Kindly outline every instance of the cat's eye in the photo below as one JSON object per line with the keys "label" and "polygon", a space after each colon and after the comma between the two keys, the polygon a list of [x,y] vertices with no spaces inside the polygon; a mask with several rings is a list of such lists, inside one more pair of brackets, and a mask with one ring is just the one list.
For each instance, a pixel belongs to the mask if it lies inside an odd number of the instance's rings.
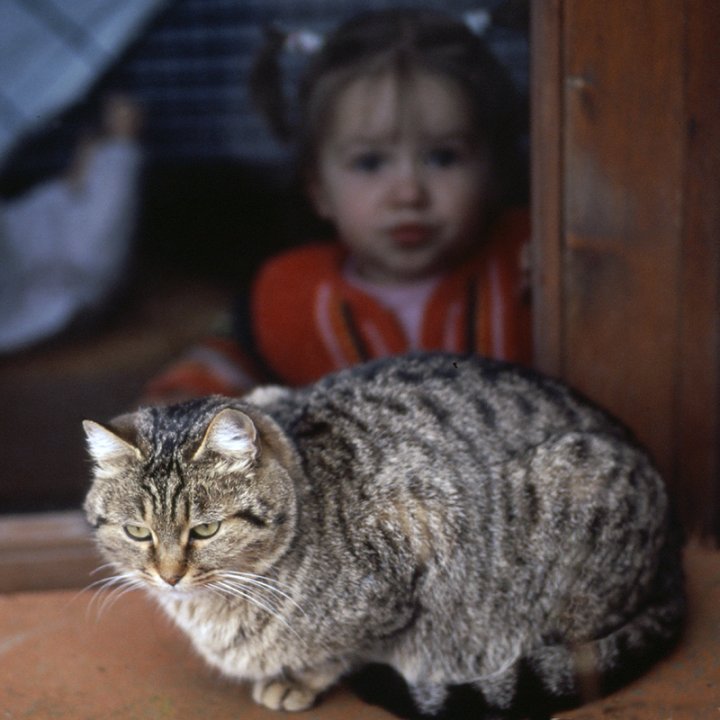
{"label": "cat's eye", "polygon": [[200,524],[193,527],[190,531],[191,537],[198,539],[206,539],[215,535],[218,531],[221,525],[220,521],[215,521],[213,522]]}
{"label": "cat's eye", "polygon": [[130,524],[124,526],[125,533],[132,539],[138,541],[146,541],[151,539],[152,535],[150,529],[146,527]]}

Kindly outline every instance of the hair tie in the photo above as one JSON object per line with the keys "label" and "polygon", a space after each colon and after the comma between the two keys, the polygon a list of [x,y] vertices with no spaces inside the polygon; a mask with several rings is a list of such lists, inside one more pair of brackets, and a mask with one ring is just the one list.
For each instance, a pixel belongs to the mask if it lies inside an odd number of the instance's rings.
{"label": "hair tie", "polygon": [[324,37],[319,33],[308,30],[296,30],[288,33],[285,40],[284,49],[290,53],[308,56],[314,55],[321,49],[324,42]]}
{"label": "hair tie", "polygon": [[[317,53],[323,46],[325,39],[321,33],[306,29],[300,29],[287,32],[283,46],[286,52],[298,55],[311,56]],[[484,8],[465,12],[461,17],[466,26],[476,35],[483,36],[492,24],[492,14]]]}
{"label": "hair tie", "polygon": [[462,15],[462,19],[466,26],[475,34],[479,36],[484,36],[488,29],[492,24],[493,19],[491,13],[485,9],[478,9],[476,10],[468,11]]}

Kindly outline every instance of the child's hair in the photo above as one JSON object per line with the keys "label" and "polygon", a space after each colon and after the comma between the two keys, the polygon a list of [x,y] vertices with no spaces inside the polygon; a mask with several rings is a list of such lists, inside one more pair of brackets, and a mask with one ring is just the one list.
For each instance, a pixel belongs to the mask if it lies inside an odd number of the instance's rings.
{"label": "child's hair", "polygon": [[479,136],[487,144],[500,194],[505,196],[508,180],[517,183],[519,138],[526,122],[513,84],[506,71],[486,46],[482,39],[461,21],[445,14],[425,9],[395,9],[365,12],[344,23],[326,39],[320,50],[311,58],[299,90],[297,122],[291,127],[282,90],[282,75],[279,69],[278,57],[284,46],[286,35],[274,28],[268,30],[266,45],[258,56],[251,78],[251,90],[255,102],[278,137],[296,141],[301,172],[306,175],[313,170],[320,145],[332,118],[337,97],[351,82],[362,77],[394,74],[401,88],[419,72],[443,75],[457,82],[466,95]]}

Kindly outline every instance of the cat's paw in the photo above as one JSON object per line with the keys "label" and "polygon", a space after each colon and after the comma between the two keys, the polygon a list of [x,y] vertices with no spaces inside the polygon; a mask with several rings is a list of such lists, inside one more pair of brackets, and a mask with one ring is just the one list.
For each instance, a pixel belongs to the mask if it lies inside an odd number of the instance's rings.
{"label": "cat's paw", "polygon": [[291,680],[276,679],[256,682],[253,687],[252,694],[253,700],[257,703],[275,711],[283,710],[292,712],[306,710],[314,704],[318,694],[317,691]]}

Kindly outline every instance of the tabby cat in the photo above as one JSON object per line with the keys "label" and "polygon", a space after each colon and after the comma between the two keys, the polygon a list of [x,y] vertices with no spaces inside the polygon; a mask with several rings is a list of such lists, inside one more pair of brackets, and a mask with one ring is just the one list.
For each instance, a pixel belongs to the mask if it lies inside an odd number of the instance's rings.
{"label": "tabby cat", "polygon": [[96,471],[84,506],[104,556],[118,570],[117,580],[147,587],[210,664],[229,676],[250,682],[254,700],[272,709],[304,710],[342,676],[370,662],[393,667],[405,679],[416,717],[482,717],[452,711],[456,692],[470,690],[489,717],[518,711],[542,700],[565,707],[614,689],[669,648],[679,633],[685,609],[680,541],[661,479],[644,453],[621,426],[558,382],[504,363],[441,353],[381,360],[338,373],[302,389],[262,388],[241,399],[212,397],[120,416],[105,426],[86,420],[85,428]]}

